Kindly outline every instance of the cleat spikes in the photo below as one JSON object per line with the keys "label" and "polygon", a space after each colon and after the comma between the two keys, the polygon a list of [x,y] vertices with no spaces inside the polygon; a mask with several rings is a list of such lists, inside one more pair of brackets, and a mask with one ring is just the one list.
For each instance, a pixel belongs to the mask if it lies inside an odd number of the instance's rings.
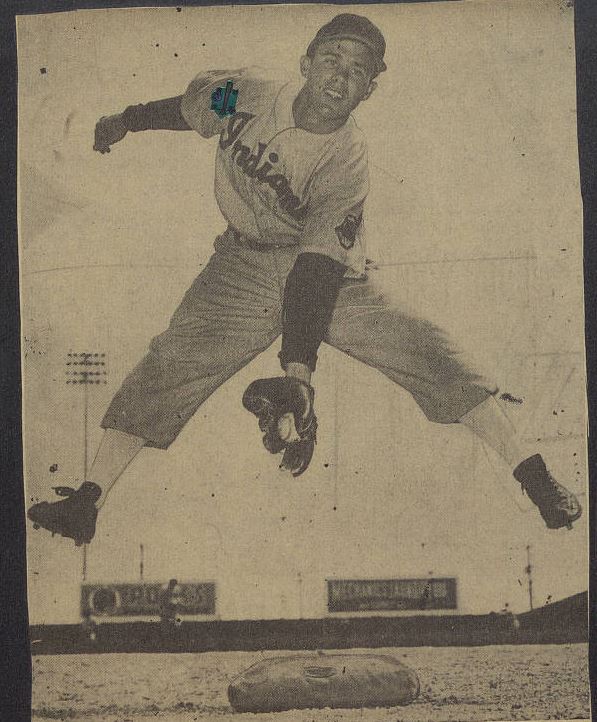
{"label": "cleat spikes", "polygon": [[27,512],[27,516],[33,523],[34,529],[44,528],[51,533],[52,537],[56,535],[74,540],[76,546],[80,546],[84,543],[89,543],[93,538],[95,531],[97,514],[98,510],[95,505],[101,494],[101,488],[92,482],[83,482],[79,489],[74,490],[69,487],[56,487],[54,490],[61,500],[50,503],[44,501],[33,505]]}
{"label": "cleat spikes", "polygon": [[540,454],[536,454],[520,463],[513,472],[514,477],[520,482],[522,488],[538,509],[548,529],[556,529],[564,527],[572,530],[572,523],[582,516],[582,508],[576,495],[570,491],[553,477],[547,468]]}

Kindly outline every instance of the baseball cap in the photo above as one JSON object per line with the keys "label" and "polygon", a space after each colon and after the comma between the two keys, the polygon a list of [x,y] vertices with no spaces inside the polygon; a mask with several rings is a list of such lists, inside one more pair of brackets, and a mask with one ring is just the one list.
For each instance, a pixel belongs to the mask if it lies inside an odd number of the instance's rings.
{"label": "baseball cap", "polygon": [[341,13],[320,28],[315,37],[308,46],[307,55],[311,56],[320,42],[332,39],[351,39],[363,43],[371,52],[375,61],[377,74],[388,69],[383,60],[386,46],[384,37],[380,30],[366,17],[350,13]]}

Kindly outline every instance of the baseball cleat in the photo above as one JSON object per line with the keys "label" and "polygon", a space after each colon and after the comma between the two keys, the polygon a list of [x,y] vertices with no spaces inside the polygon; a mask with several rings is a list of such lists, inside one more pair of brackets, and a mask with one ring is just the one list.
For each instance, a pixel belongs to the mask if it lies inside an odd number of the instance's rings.
{"label": "baseball cleat", "polygon": [[582,508],[576,496],[553,478],[540,454],[536,454],[520,463],[513,472],[514,477],[520,482],[523,490],[537,507],[548,528],[555,529],[566,527],[572,530],[572,523],[580,518],[582,512]]}
{"label": "baseball cleat", "polygon": [[28,518],[33,522],[33,529],[43,528],[51,532],[52,536],[59,534],[64,537],[74,539],[76,547],[89,543],[94,538],[98,510],[95,505],[101,494],[101,488],[93,482],[84,482],[77,490],[67,487],[54,487],[56,494],[65,498],[54,502],[41,502],[30,507],[27,513]]}

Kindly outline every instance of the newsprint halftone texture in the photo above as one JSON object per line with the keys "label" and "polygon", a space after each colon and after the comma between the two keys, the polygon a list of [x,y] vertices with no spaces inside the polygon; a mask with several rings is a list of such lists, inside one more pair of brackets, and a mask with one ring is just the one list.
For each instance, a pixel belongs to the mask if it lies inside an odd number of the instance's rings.
{"label": "newsprint halftone texture", "polygon": [[[27,505],[64,500],[87,479],[103,435],[107,408],[149,441],[119,478],[100,507],[94,539],[84,546],[27,522],[34,719],[118,722],[238,720],[421,722],[586,719],[590,717],[587,646],[588,520],[581,206],[576,139],[574,9],[566,0],[474,0],[361,6],[297,5],[92,10],[18,17],[19,224],[23,353],[23,437]],[[242,405],[243,392],[254,379],[281,375],[279,339],[284,282],[301,244],[341,259],[350,267],[313,378],[318,441],[308,471],[294,479],[264,447],[256,420]],[[302,58],[315,33],[341,11],[366,16],[385,35],[385,65],[374,91],[355,108],[350,133],[367,143],[367,156],[330,154],[342,177],[364,162],[370,182],[361,217],[331,185],[326,199],[345,221],[313,220],[319,170],[308,167],[318,149],[330,153],[327,136],[295,127]],[[298,710],[250,716],[233,711],[226,693],[230,681],[258,660],[319,651],[322,661],[335,650],[392,655],[419,675],[420,695],[403,707]],[[502,457],[458,419],[490,394],[516,430],[526,456],[538,455],[586,510],[571,528],[549,529]],[[193,129],[129,132],[105,154],[93,150],[96,122],[134,105],[187,94],[181,110]],[[249,152],[259,153],[270,170],[249,170]],[[206,77],[206,92],[186,91],[196,76]],[[327,106],[342,102],[342,92],[331,91]],[[236,201],[225,183],[242,184]]]}

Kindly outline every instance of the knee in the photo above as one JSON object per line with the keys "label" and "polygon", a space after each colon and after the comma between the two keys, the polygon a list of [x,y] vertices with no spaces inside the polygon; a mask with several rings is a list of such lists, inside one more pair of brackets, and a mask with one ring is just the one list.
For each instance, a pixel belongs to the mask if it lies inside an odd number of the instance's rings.
{"label": "knee", "polygon": [[148,355],[155,364],[166,367],[172,366],[185,358],[190,347],[189,340],[174,333],[169,329],[151,339],[149,346]]}
{"label": "knee", "polygon": [[492,395],[492,391],[484,386],[471,383],[464,383],[447,386],[440,389],[438,394],[431,397],[417,398],[418,403],[426,417],[432,422],[444,424],[456,423],[469,411]]}

